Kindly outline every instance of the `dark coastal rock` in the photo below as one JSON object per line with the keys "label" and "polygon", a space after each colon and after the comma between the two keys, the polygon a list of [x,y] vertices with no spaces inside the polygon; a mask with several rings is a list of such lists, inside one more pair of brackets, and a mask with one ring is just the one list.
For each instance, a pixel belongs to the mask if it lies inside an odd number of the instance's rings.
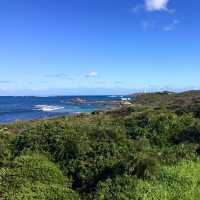
{"label": "dark coastal rock", "polygon": [[85,100],[78,97],[76,97],[73,99],[69,101],[75,104],[82,104],[86,102]]}

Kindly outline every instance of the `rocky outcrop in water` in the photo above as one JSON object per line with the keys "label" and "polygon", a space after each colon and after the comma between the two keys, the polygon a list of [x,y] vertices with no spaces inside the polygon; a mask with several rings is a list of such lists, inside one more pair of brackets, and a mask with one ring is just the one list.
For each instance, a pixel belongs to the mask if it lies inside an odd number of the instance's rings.
{"label": "rocky outcrop in water", "polygon": [[82,104],[87,102],[85,100],[78,97],[76,97],[71,100],[70,101],[71,103],[78,104]]}

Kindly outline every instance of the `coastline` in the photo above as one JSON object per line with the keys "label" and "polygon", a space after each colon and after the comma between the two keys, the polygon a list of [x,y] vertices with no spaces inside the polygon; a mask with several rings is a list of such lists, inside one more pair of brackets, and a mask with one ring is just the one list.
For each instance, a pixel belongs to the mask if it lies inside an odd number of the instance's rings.
{"label": "coastline", "polygon": [[130,105],[127,99],[129,97],[121,96],[81,96],[83,97],[77,96],[73,97],[69,96],[64,96],[60,97],[56,96],[57,97],[47,97],[43,98],[39,97],[6,97],[0,98],[0,124],[6,124],[15,123],[19,121],[32,121],[51,118],[66,116],[71,116],[86,113],[91,113],[96,111],[100,111],[100,112],[118,108],[120,108],[126,105]]}

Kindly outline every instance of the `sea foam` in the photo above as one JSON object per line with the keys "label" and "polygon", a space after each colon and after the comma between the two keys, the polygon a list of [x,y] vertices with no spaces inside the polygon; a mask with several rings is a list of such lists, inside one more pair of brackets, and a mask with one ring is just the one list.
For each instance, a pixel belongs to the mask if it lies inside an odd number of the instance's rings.
{"label": "sea foam", "polygon": [[58,110],[64,109],[64,107],[52,105],[35,105],[34,108],[34,110],[39,110],[45,112],[52,112]]}

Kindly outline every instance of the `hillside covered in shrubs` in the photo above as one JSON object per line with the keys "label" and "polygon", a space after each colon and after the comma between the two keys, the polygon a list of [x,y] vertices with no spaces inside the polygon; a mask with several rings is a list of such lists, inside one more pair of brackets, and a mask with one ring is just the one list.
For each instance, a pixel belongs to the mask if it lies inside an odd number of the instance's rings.
{"label": "hillside covered in shrubs", "polygon": [[141,94],[136,96],[133,105],[115,110],[104,112],[96,112],[89,114],[81,114],[77,116],[63,117],[52,119],[29,122],[19,122],[12,125],[0,125],[0,200],[7,200],[130,200],[200,200],[200,92],[192,91],[179,94],[168,93]]}

